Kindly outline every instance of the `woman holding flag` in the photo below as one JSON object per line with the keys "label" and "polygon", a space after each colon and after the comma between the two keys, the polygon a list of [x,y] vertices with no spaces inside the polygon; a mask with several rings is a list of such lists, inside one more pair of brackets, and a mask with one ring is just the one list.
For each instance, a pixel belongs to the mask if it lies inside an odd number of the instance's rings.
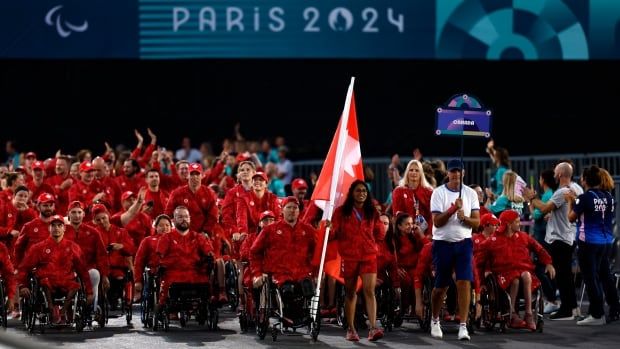
{"label": "woman holding flag", "polygon": [[339,241],[339,253],[342,259],[342,275],[345,281],[345,314],[348,327],[346,339],[350,341],[359,341],[359,336],[356,331],[354,324],[357,298],[357,290],[358,278],[361,277],[365,304],[369,322],[369,333],[368,340],[375,341],[383,337],[383,331],[376,327],[376,308],[375,289],[377,273],[377,248],[376,241],[383,240],[385,233],[385,228],[380,220],[378,211],[373,207],[371,194],[367,185],[363,180],[355,180],[350,187],[343,205],[335,209],[332,219],[330,237]]}

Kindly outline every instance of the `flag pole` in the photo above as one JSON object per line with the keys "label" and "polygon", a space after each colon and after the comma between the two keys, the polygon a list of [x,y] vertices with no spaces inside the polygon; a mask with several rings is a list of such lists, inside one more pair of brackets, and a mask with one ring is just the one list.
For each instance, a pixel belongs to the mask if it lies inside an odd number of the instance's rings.
{"label": "flag pole", "polygon": [[[340,119],[340,125],[338,137],[338,144],[336,150],[336,155],[331,180],[329,201],[327,202],[323,216],[324,220],[330,221],[334,210],[335,198],[339,182],[343,179],[338,174],[341,165],[348,133],[347,129],[351,102],[355,77],[352,77],[347,93],[344,109]],[[321,257],[319,267],[318,278],[315,293],[312,299],[310,312],[312,320],[316,322],[319,304],[319,300],[321,288],[321,282],[323,278],[323,272],[328,241],[329,233],[331,227],[327,226],[323,239]]]}

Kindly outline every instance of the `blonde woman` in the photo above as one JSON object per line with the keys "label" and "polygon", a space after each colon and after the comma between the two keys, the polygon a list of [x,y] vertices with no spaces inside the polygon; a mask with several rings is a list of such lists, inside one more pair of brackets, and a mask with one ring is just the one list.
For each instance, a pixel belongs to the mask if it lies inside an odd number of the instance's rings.
{"label": "blonde woman", "polygon": [[[431,234],[432,221],[432,217],[430,209],[430,200],[433,189],[426,179],[424,172],[422,163],[417,160],[411,160],[408,164],[404,172],[403,177],[400,181],[398,186],[393,190],[392,199],[392,213],[402,212],[406,213],[412,217],[417,217],[416,220],[420,227],[426,225],[423,232],[427,236]],[[422,222],[418,215],[424,218],[424,222]]]}
{"label": "blonde woman", "polygon": [[487,200],[487,207],[491,212],[497,216],[502,212],[506,210],[513,210],[518,212],[520,216],[522,215],[524,206],[524,201],[523,197],[516,193],[516,185],[518,176],[516,172],[509,170],[504,173],[502,180],[503,186],[503,190],[500,196],[491,204],[490,200]]}

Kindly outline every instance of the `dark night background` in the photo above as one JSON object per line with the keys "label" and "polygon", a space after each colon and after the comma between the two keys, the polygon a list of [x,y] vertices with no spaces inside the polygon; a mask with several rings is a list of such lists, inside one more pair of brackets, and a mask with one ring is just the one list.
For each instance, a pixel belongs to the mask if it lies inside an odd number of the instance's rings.
{"label": "dark night background", "polygon": [[[616,113],[615,104],[620,98],[618,63],[609,61],[548,62],[311,60],[188,60],[184,61],[0,61],[0,142],[12,138],[17,140],[21,151],[35,150],[42,158],[50,156],[60,147],[67,154],[86,147],[97,153],[104,151],[103,142],[134,144],[133,128],[139,127],[146,137],[146,126],[150,127],[158,134],[161,145],[177,149],[184,134],[190,136],[196,146],[202,141],[211,141],[219,153],[221,140],[232,135],[234,122],[241,121],[241,131],[248,140],[283,135],[293,150],[290,158],[324,158],[343,107],[350,76],[356,76],[355,90],[363,156],[385,156],[395,152],[410,156],[412,147],[421,147],[426,155],[455,155],[459,148],[459,139],[434,136],[435,108],[457,93],[468,93],[477,97],[493,112],[493,135],[497,144],[507,147],[512,155],[616,151],[615,128],[610,126]],[[465,155],[484,155],[485,140],[473,139],[466,142]]]}

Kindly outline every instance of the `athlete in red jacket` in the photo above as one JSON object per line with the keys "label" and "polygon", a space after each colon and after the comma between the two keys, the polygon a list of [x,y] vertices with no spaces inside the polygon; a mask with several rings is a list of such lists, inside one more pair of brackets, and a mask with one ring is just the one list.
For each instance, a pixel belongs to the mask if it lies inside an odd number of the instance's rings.
{"label": "athlete in red jacket", "polygon": [[159,305],[164,305],[168,297],[168,291],[171,284],[176,282],[191,283],[209,283],[209,271],[207,267],[207,259],[213,255],[213,248],[209,240],[202,234],[190,229],[191,222],[189,210],[186,207],[180,206],[174,210],[174,224],[175,228],[168,233],[163,235],[160,239],[157,246],[156,252],[160,260],[160,267],[164,268],[164,272],[161,283],[161,291],[159,301]]}
{"label": "athlete in red jacket", "polygon": [[[51,295],[55,290],[66,294],[63,310],[67,316],[67,320],[72,320],[70,315],[70,306],[75,294],[79,290],[80,285],[75,278],[76,273],[80,278],[86,292],[89,305],[93,300],[93,292],[88,271],[82,260],[82,252],[78,245],[68,239],[64,239],[65,227],[63,216],[55,215],[50,218],[49,227],[50,237],[32,246],[27,255],[19,266],[18,271],[18,284],[20,288],[20,295],[27,298],[31,296],[27,282],[28,274],[36,268],[35,274],[48,299],[52,299]],[[56,313],[52,312],[54,322],[59,323],[60,319]]]}
{"label": "athlete in red jacket", "polygon": [[530,256],[530,252],[535,252],[538,256],[540,262],[546,265],[545,271],[554,279],[555,271],[552,265],[552,259],[543,247],[525,232],[519,231],[520,225],[520,218],[518,212],[511,210],[505,210],[499,217],[501,224],[496,234],[487,239],[481,246],[480,258],[476,262],[478,269],[483,270],[487,266],[496,277],[500,287],[510,292],[511,304],[515,305],[520,283],[522,284],[525,301],[525,321],[521,320],[516,309],[512,309],[511,327],[526,327],[532,330],[536,330],[536,324],[532,314],[532,290],[537,288],[540,284],[534,273],[535,267]]}

